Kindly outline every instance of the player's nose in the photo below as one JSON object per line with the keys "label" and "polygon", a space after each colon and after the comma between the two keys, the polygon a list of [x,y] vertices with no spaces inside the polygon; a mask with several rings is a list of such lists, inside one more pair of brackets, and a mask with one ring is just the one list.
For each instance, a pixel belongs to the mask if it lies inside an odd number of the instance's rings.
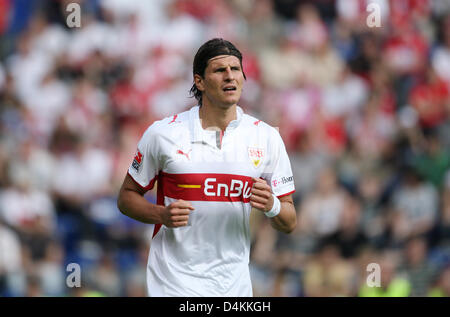
{"label": "player's nose", "polygon": [[234,80],[234,76],[233,71],[232,71],[230,66],[229,65],[226,69],[225,74],[224,72],[225,76],[225,80],[230,81]]}

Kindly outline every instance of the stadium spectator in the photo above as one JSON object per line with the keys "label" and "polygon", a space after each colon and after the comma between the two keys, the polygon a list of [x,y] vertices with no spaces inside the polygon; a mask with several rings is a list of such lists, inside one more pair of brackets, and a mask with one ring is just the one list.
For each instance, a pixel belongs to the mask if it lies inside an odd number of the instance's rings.
{"label": "stadium spectator", "polygon": [[404,173],[404,179],[398,188],[394,191],[392,199],[393,209],[390,220],[391,230],[391,242],[393,247],[399,247],[411,237],[417,235],[424,234],[428,234],[431,230],[438,216],[438,208],[439,198],[437,190],[430,183],[423,181],[417,173],[412,168],[408,168]]}
{"label": "stadium spectator", "polygon": [[435,276],[437,269],[432,262],[429,262],[427,241],[424,237],[416,236],[418,237],[413,237],[406,243],[404,251],[405,252],[404,263],[400,263],[399,270],[405,274],[411,285],[411,291],[410,296],[423,297],[427,295],[428,288]]}

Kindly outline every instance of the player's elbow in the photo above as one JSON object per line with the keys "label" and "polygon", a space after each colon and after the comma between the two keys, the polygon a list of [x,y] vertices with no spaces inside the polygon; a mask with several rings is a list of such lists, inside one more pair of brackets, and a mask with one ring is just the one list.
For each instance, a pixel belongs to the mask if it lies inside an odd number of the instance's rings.
{"label": "player's elbow", "polygon": [[284,233],[289,234],[293,232],[296,228],[297,224],[297,220],[296,213],[294,212],[292,217],[289,222],[287,222],[286,226],[285,224],[285,228]]}
{"label": "player's elbow", "polygon": [[297,214],[294,206],[292,200],[287,200],[289,201],[283,201],[282,214],[279,220],[275,221],[274,225],[277,224],[278,230],[286,234],[290,234],[291,233],[296,229],[297,223]]}
{"label": "player's elbow", "polygon": [[117,200],[117,207],[122,214],[126,215],[126,202],[125,195],[122,189],[119,193]]}
{"label": "player's elbow", "polygon": [[291,222],[279,223],[281,222],[275,223],[277,222],[271,222],[272,227],[278,231],[283,232],[281,233],[289,234],[293,232],[295,230],[296,226],[296,221],[289,221]]}
{"label": "player's elbow", "polygon": [[121,213],[125,213],[122,211],[124,210],[124,206],[123,201],[120,195],[119,195],[117,199],[117,207]]}
{"label": "player's elbow", "polygon": [[294,221],[292,222],[286,226],[284,230],[283,231],[284,233],[289,234],[293,232],[295,230],[296,226],[296,221]]}

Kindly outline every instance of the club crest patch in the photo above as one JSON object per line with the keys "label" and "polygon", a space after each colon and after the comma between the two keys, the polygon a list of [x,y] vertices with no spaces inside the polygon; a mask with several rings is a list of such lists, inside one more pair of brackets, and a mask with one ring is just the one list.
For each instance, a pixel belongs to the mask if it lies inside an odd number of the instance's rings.
{"label": "club crest patch", "polygon": [[265,156],[265,152],[264,149],[260,148],[252,147],[248,147],[248,152],[249,158],[255,168],[258,168],[262,163]]}

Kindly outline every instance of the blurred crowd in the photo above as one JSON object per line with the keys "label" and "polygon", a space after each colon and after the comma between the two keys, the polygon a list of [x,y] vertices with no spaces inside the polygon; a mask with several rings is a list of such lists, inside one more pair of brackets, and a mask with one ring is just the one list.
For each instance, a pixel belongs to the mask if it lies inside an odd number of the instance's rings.
{"label": "blurred crowd", "polygon": [[[197,103],[188,95],[192,82],[192,59],[200,44],[213,37],[229,39],[242,51],[246,80],[240,105],[245,111],[279,128],[290,157],[296,186],[295,201],[299,224],[290,236],[275,231],[261,213],[252,212],[252,249],[250,266],[255,296],[450,296],[450,2],[446,0],[214,0],[107,0],[85,1],[43,0],[0,0],[0,296],[145,296],[145,272],[150,236],[147,226],[122,215],[116,207],[117,194],[143,131],[154,121],[185,110]],[[78,263],[81,268],[81,288],[67,288],[68,263]],[[67,7],[72,1],[81,7],[81,27],[67,27]],[[381,27],[368,27],[366,6],[371,2],[379,5]],[[379,264],[382,287],[368,287],[369,263]],[[154,203],[156,193],[153,189],[145,197]]]}

